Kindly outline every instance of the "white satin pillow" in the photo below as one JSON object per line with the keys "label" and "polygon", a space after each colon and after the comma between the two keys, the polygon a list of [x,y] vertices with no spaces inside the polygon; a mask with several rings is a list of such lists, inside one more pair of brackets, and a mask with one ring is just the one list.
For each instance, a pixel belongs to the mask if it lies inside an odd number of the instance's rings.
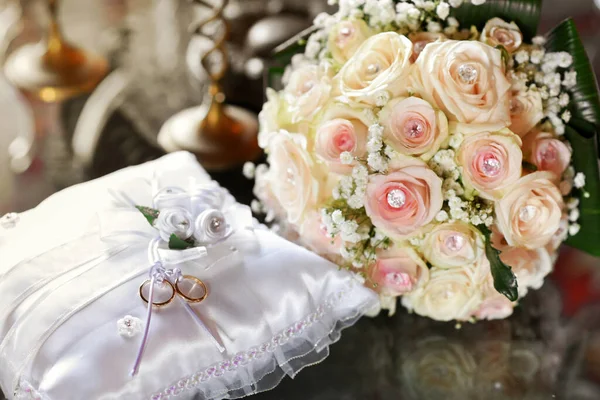
{"label": "white satin pillow", "polygon": [[[129,374],[141,341],[141,334],[130,338],[119,335],[117,322],[128,314],[145,322],[146,306],[138,295],[138,287],[146,279],[149,268],[145,246],[134,243],[102,240],[97,219],[115,206],[107,189],[123,187],[129,196],[143,203],[148,195],[142,186],[132,183],[151,179],[157,174],[168,179],[168,185],[185,186],[190,178],[207,182],[211,180],[189,153],[175,153],[141,166],[128,168],[106,177],[65,190],[53,196],[34,209],[21,214],[17,227],[0,231],[0,384],[7,398],[74,400],[89,399],[189,399],[236,398],[272,388],[286,375],[293,376],[304,367],[320,361],[328,355],[328,345],[338,340],[340,330],[378,304],[376,296],[356,282],[350,274],[310,252],[261,229],[238,232],[226,242],[210,249],[208,258],[180,265],[183,273],[197,276],[208,284],[210,293],[207,299],[192,308],[214,335],[227,349],[222,354],[177,301],[153,312],[147,348],[138,375],[131,379]],[[232,248],[240,249],[234,256],[222,259]]]}

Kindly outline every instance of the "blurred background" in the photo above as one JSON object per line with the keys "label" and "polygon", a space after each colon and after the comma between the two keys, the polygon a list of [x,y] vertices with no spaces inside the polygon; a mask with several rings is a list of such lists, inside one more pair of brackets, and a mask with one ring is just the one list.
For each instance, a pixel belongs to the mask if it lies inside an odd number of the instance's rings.
{"label": "blurred background", "polygon": [[[241,160],[262,158],[256,146],[256,116],[264,102],[265,77],[274,47],[310,26],[316,14],[330,9],[324,0],[83,0],[0,0],[0,203],[0,215],[27,210],[60,189],[159,157],[167,152],[191,146],[207,154],[205,167],[243,203],[250,203],[252,182],[242,177]],[[364,321],[343,340],[330,361],[299,376],[308,392],[314,388],[314,396],[296,396],[307,393],[289,382],[264,398],[336,398],[397,399],[399,380],[409,380],[403,388],[413,394],[401,398],[430,399],[479,398],[448,390],[463,375],[443,381],[439,392],[426,395],[410,385],[422,378],[426,388],[431,383],[420,369],[419,341],[443,338],[435,368],[448,377],[457,361],[469,360],[466,376],[472,380],[478,364],[489,365],[486,354],[503,354],[502,360],[522,366],[525,348],[539,365],[534,375],[511,376],[507,387],[536,387],[529,378],[542,379],[532,395],[497,397],[490,395],[485,399],[505,398],[566,399],[600,399],[600,309],[593,305],[600,300],[600,261],[568,248],[563,249],[551,282],[528,301],[549,304],[556,315],[544,315],[544,307],[528,307],[509,321],[469,328],[459,333],[427,321],[402,315],[391,320],[386,317]],[[600,71],[600,0],[545,0],[540,32],[546,32],[566,17],[574,17],[597,75]],[[490,351],[462,356],[464,344],[488,335],[499,339]],[[403,326],[422,331],[424,335],[403,336]],[[213,115],[212,124],[201,123],[199,116]],[[438,370],[449,356],[449,373]],[[378,343],[363,354],[365,341]],[[232,133],[225,137],[214,135],[224,128]],[[228,160],[215,156],[226,147]],[[497,379],[493,376],[489,381],[498,394]],[[318,383],[329,378],[328,392]],[[484,370],[492,375],[505,367]],[[358,377],[348,385],[348,376]]]}

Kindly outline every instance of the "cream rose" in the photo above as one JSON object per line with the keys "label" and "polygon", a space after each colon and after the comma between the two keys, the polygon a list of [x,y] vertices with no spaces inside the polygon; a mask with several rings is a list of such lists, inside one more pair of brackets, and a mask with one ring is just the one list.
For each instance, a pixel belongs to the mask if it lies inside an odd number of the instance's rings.
{"label": "cream rose", "polygon": [[302,65],[292,73],[288,83],[284,91],[284,97],[288,106],[288,111],[291,116],[291,123],[294,124],[304,120],[309,120],[317,114],[330,98],[331,90],[331,80],[329,74],[328,69],[321,66],[313,65]]}
{"label": "cream rose", "polygon": [[327,230],[323,224],[321,216],[318,212],[313,210],[306,213],[306,214],[299,228],[299,233],[301,241],[308,247],[315,252],[323,256],[329,257],[339,255],[342,242],[339,236],[332,238],[327,232]]}
{"label": "cream rose", "polygon": [[447,269],[438,268],[434,266],[430,271],[430,279],[425,285],[403,296],[402,301],[403,305],[410,310],[414,310],[417,314],[441,321],[459,320],[468,320],[481,303],[481,294],[477,280],[478,273],[471,267],[463,267]]}
{"label": "cream rose", "polygon": [[318,157],[327,164],[331,171],[343,174],[347,174],[351,172],[353,167],[357,163],[344,164],[340,158],[341,154],[345,152],[349,153],[355,158],[364,156],[366,152],[366,145],[368,134],[368,127],[369,122],[366,118],[363,112],[341,104],[335,104],[327,107],[321,118],[322,123],[318,127],[315,136],[315,151]]}
{"label": "cream rose", "polygon": [[188,239],[194,232],[193,218],[190,212],[186,209],[182,207],[170,207],[161,209],[158,216],[153,224],[158,230],[162,240],[169,242],[171,235],[175,235],[181,239]]}
{"label": "cream rose", "polygon": [[522,169],[522,155],[520,138],[508,130],[493,133],[484,132],[466,137],[459,148],[457,155],[457,161],[461,168],[463,183],[477,191],[479,196],[486,199],[495,199],[501,197],[505,189],[514,183],[521,177]]}
{"label": "cream rose", "polygon": [[549,253],[545,248],[541,248],[530,250],[520,247],[513,247],[502,252],[500,256],[501,260],[507,265],[511,266],[514,273],[516,275],[519,288],[519,294],[521,298],[526,294],[528,288],[535,289],[541,288],[544,282],[544,278],[552,271],[553,263]]}
{"label": "cream rose", "polygon": [[390,163],[389,172],[385,175],[370,175],[367,186],[365,204],[366,213],[370,217],[373,224],[391,237],[403,237],[413,234],[420,228],[432,221],[435,216],[441,209],[443,203],[442,192],[442,180],[423,162],[413,158],[403,157]]}
{"label": "cream rose", "polygon": [[331,30],[328,39],[328,48],[331,52],[333,58],[337,63],[342,64],[346,63],[355,53],[360,46],[368,37],[372,36],[372,32],[364,20],[360,19],[361,20],[350,20],[342,21],[335,25]]}
{"label": "cream rose", "polygon": [[481,41],[486,43],[491,46],[495,47],[499,45],[503,46],[509,53],[515,52],[521,45],[523,40],[523,36],[517,24],[513,22],[508,23],[499,18],[492,18],[487,22],[482,31],[481,36]]}
{"label": "cream rose", "polygon": [[436,226],[432,231],[427,233],[422,245],[421,250],[424,256],[432,265],[442,268],[447,268],[460,267],[476,263],[480,258],[485,257],[485,253],[484,240],[482,235],[473,225],[458,221],[456,222],[444,223]]}
{"label": "cream rose", "polygon": [[562,141],[549,132],[533,131],[524,138],[524,152],[527,160],[536,166],[538,170],[551,172],[555,175],[555,179],[559,180],[564,172],[570,164],[572,152],[568,146]]}
{"label": "cream rose", "polygon": [[380,118],[384,128],[385,139],[394,149],[403,154],[417,156],[427,161],[438,151],[441,145],[448,138],[448,122],[443,112],[435,109],[426,101],[416,97],[394,99],[381,110]]}
{"label": "cream rose", "polygon": [[369,273],[371,280],[376,286],[376,290],[385,295],[392,296],[399,296],[405,294],[426,283],[429,277],[429,269],[423,260],[410,248],[405,248],[395,247],[378,253],[376,263],[371,266]]}
{"label": "cream rose", "polygon": [[539,123],[544,117],[542,100],[541,95],[537,90],[528,89],[523,91],[515,92],[510,102],[510,107],[511,123],[510,128],[513,132],[521,137],[525,135]]}
{"label": "cream rose", "polygon": [[412,44],[408,38],[393,32],[385,32],[369,37],[358,49],[354,55],[342,68],[334,79],[335,93],[352,102],[361,103],[373,106],[377,105],[377,95],[384,91],[388,93],[390,97],[396,97],[406,92],[407,86],[407,79],[412,51]]}
{"label": "cream rose", "polygon": [[302,219],[306,210],[314,207],[319,198],[319,193],[323,178],[306,150],[306,140],[304,136],[291,134],[286,132],[281,132],[271,137],[268,148],[270,169],[269,171],[270,189],[274,197],[287,215],[287,220],[293,224],[298,224]]}
{"label": "cream rose", "polygon": [[411,81],[417,93],[430,103],[443,110],[451,121],[470,123],[494,123],[501,122],[507,127],[510,123],[510,83],[505,76],[504,66],[500,51],[480,42],[472,41],[460,41],[451,40],[431,43],[426,46],[412,68]]}
{"label": "cream rose", "polygon": [[409,34],[409,38],[413,44],[413,53],[411,57],[411,62],[415,62],[425,47],[427,45],[438,40],[445,40],[446,36],[440,33],[424,32],[416,32]]}
{"label": "cream rose", "polygon": [[503,235],[509,246],[520,246],[532,249],[543,247],[549,242],[559,229],[564,205],[562,196],[558,189],[551,181],[554,177],[552,173],[546,172],[536,172],[523,177],[508,189],[502,199],[496,202],[495,207],[498,229]]}
{"label": "cream rose", "polygon": [[267,100],[259,114],[259,124],[260,128],[258,136],[258,143],[261,148],[266,148],[268,144],[268,138],[271,133],[277,132],[281,129],[280,122],[280,111],[282,102],[278,93],[274,90],[268,87],[266,91]]}

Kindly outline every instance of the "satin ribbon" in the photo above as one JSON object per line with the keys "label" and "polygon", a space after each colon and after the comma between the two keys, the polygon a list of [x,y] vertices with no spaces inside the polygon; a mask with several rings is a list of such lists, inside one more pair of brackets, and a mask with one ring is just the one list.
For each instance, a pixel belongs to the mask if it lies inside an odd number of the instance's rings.
{"label": "satin ribbon", "polygon": [[[133,378],[138,373],[149,336],[153,306],[154,288],[156,284],[167,280],[174,285],[182,272],[178,268],[166,269],[186,262],[198,260],[208,255],[209,248],[225,240],[239,230],[253,228],[253,218],[249,208],[234,202],[228,207],[223,207],[229,194],[216,183],[198,185],[192,182],[188,190],[173,186],[161,188],[155,175],[151,181],[146,181],[152,194],[152,207],[158,207],[162,204],[173,204],[183,206],[195,215],[207,210],[217,210],[223,213],[227,226],[227,231],[224,237],[211,243],[183,250],[172,250],[159,247],[165,242],[157,234],[157,230],[148,223],[139,211],[135,208],[136,204],[124,190],[109,190],[120,208],[98,214],[101,240],[110,241],[115,240],[121,243],[125,241],[132,245],[147,246],[150,269],[150,286],[146,321],[143,338],[133,367],[130,374]],[[188,313],[196,323],[209,337],[215,346],[221,353],[225,351],[224,347],[212,334],[187,302],[176,294]],[[238,249],[232,248],[229,253],[220,258],[219,261],[236,253]]]}

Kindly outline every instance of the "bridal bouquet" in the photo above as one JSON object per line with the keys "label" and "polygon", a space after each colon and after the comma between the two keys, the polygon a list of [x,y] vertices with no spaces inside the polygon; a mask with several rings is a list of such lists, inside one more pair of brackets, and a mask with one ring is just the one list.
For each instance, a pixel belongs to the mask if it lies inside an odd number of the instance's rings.
{"label": "bridal bouquet", "polygon": [[277,219],[309,248],[357,274],[380,295],[382,307],[394,311],[399,296],[404,307],[432,319],[465,321],[506,318],[529,289],[539,289],[552,267],[562,241],[599,256],[600,202],[596,133],[600,120],[600,107],[595,79],[573,21],[567,20],[546,36],[535,36],[542,0],[329,0],[340,7],[336,15],[318,15],[309,37],[285,48],[281,55],[295,53],[283,76],[284,89],[279,92],[269,89],[261,118],[260,144],[268,155],[268,165],[247,165],[246,172],[256,178],[254,210],[267,213],[267,220]]}

